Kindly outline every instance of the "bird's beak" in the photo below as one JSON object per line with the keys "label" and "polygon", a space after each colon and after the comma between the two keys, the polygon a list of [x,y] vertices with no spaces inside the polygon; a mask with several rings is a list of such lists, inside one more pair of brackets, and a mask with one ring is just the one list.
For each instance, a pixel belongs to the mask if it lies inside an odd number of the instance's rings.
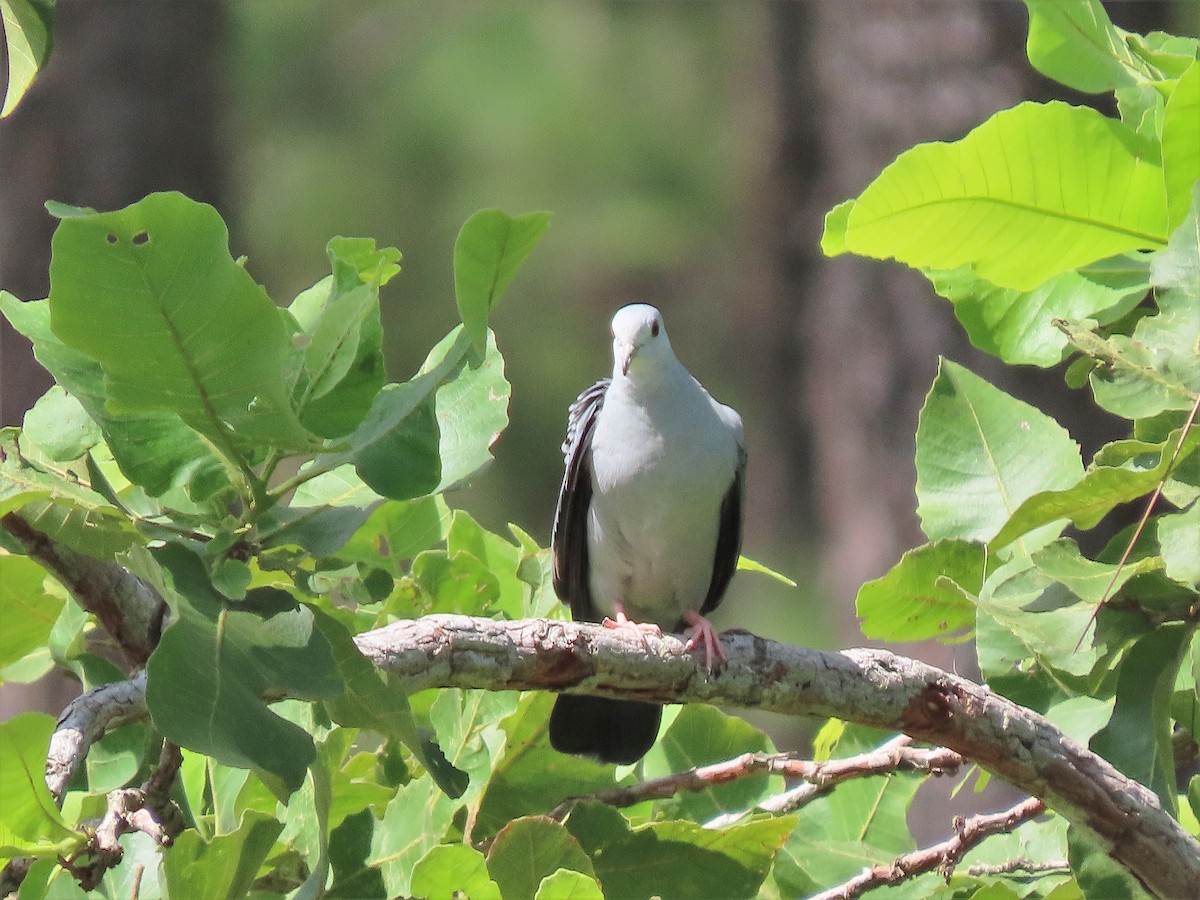
{"label": "bird's beak", "polygon": [[622,375],[627,375],[633,358],[637,349],[635,345],[630,343],[619,342],[615,347],[617,358],[619,361]]}

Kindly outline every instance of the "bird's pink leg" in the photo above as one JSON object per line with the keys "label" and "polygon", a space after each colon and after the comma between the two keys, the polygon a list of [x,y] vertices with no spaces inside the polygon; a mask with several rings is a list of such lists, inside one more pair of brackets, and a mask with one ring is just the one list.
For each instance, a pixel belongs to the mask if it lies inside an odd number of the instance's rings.
{"label": "bird's pink leg", "polygon": [[685,645],[687,651],[699,646],[703,648],[706,667],[712,670],[717,663],[724,663],[726,659],[725,654],[719,640],[719,634],[707,619],[697,612],[691,610],[684,612],[684,618],[691,627],[691,633]]}
{"label": "bird's pink leg", "polygon": [[603,627],[618,629],[632,629],[640,636],[662,637],[661,627],[653,623],[638,623],[628,619],[622,603],[618,601],[614,605],[615,620],[607,617],[602,621]]}

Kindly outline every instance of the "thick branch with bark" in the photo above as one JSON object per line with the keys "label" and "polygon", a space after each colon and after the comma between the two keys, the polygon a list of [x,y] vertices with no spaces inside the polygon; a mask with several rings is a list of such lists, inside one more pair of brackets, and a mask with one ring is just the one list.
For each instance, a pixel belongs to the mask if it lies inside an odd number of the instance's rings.
{"label": "thick branch with bark", "polygon": [[797,715],[834,716],[866,725],[896,730],[955,751],[1035,797],[1091,836],[1156,895],[1189,896],[1200,882],[1200,846],[1162,806],[1155,794],[1067,736],[1040,715],[992,693],[989,689],[926,664],[881,650],[865,649],[825,652],[789,646],[751,635],[726,633],[721,641],[729,663],[719,673],[706,672],[675,638],[628,638],[619,631],[588,624],[541,620],[506,622],[448,614],[397,623],[356,637],[359,649],[378,666],[398,676],[411,691],[432,687],[547,690],[667,702],[703,702]]}
{"label": "thick branch with bark", "polygon": [[98,560],[75,551],[34,528],[17,513],[8,513],[0,517],[0,526],[20,542],[26,553],[53,574],[68,590],[83,609],[93,614],[119,645],[134,665],[143,665],[149,657],[160,637],[167,606],[155,589],[115,562]]}

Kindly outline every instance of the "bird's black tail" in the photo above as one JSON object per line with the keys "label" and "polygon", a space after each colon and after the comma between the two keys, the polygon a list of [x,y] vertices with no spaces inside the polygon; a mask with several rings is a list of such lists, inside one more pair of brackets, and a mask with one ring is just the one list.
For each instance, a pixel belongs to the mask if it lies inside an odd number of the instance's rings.
{"label": "bird's black tail", "polygon": [[662,707],[656,704],[596,697],[560,695],[556,700],[549,723],[550,744],[561,753],[592,756],[603,762],[629,764],[636,762],[648,751],[655,741],[661,720]]}

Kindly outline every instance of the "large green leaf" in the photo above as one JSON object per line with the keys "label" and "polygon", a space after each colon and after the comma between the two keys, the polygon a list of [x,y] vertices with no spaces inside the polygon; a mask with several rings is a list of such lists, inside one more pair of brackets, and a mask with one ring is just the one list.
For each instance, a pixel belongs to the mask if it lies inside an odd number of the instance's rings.
{"label": "large green leaf", "polygon": [[1193,190],[1200,177],[1200,141],[1197,137],[1197,124],[1200,120],[1200,60],[1192,63],[1177,83],[1166,103],[1162,127],[1162,155],[1169,213],[1169,224],[1172,229],[1182,223],[1192,205]]}
{"label": "large green leaf", "polygon": [[489,335],[486,355],[477,353],[460,325],[433,348],[417,375],[405,384],[385,386],[364,421],[350,437],[353,457],[358,473],[367,484],[384,496],[402,500],[459,486],[491,462],[490,448],[506,425],[510,388],[503,374],[503,360]]}
{"label": "large green leaf", "polygon": [[1134,84],[1152,77],[1150,69],[1142,59],[1132,52],[1125,39],[1129,33],[1113,25],[1099,0],[1025,0],[1030,16],[1027,44],[1027,55],[1034,68],[1051,78],[1084,93],[1099,93]]}
{"label": "large green leaf", "polygon": [[[918,510],[924,532],[930,539],[955,538],[987,542],[993,538],[1026,498],[1043,491],[1069,487],[1083,476],[1079,448],[1062,427],[1040,411],[1008,395],[953,362],[942,360],[918,421],[916,454]],[[1022,552],[1029,552],[1059,533],[1053,524],[1023,537]]]}
{"label": "large green leaf", "polygon": [[1067,335],[1053,323],[1058,319],[1094,319],[1104,323],[1127,311],[1150,289],[1145,261],[1124,256],[1055,276],[1029,291],[1000,288],[976,276],[969,266],[954,271],[926,273],[937,292],[953,303],[955,315],[966,331],[973,345],[1012,364],[1032,364],[1044,367],[1056,365],[1062,360],[1069,346]]}
{"label": "large green leaf", "polygon": [[1091,374],[1091,385],[1098,405],[1125,418],[1147,418],[1168,410],[1189,410],[1200,394],[1200,212],[1200,184],[1192,190],[1193,206],[1182,223],[1172,234],[1168,246],[1153,256],[1150,271],[1159,313],[1139,319],[1132,336],[1117,334],[1106,340],[1085,330],[1072,338],[1079,348],[1103,364]]}
{"label": "large green leaf", "polygon": [[541,815],[513,820],[498,833],[489,850],[486,859],[488,873],[498,886],[504,900],[524,900],[535,895],[543,879],[564,868],[591,876],[595,874],[591,861],[574,836],[562,824]]}
{"label": "large green leaf", "polygon": [[45,646],[64,603],[63,598],[46,592],[42,587],[47,574],[43,568],[28,557],[11,555],[0,555],[0,619],[4,624],[0,631],[0,670]]}
{"label": "large green leaf", "polygon": [[326,247],[334,274],[298,296],[288,309],[300,328],[304,350],[293,393],[303,422],[310,429],[327,438],[349,433],[363,418],[385,380],[378,288],[399,271],[400,252],[394,248],[376,249],[373,239],[333,238]]}
{"label": "large green leaf", "polygon": [[614,782],[613,767],[587,758],[567,756],[552,749],[548,740],[547,725],[554,697],[546,692],[531,692],[522,695],[517,709],[500,723],[505,737],[503,751],[486,780],[486,787],[477,813],[474,834],[481,837],[496,833],[510,820],[551,809],[567,796],[581,796],[612,787]]}
{"label": "large green leaf", "polygon": [[95,358],[103,368],[109,410],[126,413],[173,412],[232,457],[241,448],[265,444],[286,449],[307,448],[315,443],[293,412],[282,374],[291,349],[281,312],[244,268],[229,255],[227,228],[216,210],[177,193],[157,193],[117,212],[74,216],[61,220],[52,242],[50,309],[52,330],[65,343]]}
{"label": "large green leaf", "polygon": [[0,724],[0,810],[0,860],[20,856],[48,856],[67,855],[86,841],[84,835],[71,829],[61,815],[46,785],[44,775],[48,745],[55,726],[53,718],[45,714],[29,712],[19,714]]}
{"label": "large green leaf", "polygon": [[304,730],[273,713],[263,700],[268,693],[310,700],[331,698],[343,687],[327,640],[315,626],[313,614],[281,589],[259,588],[249,591],[243,601],[233,603],[212,588],[199,557],[173,543],[155,551],[155,557],[168,574],[172,589],[167,595],[176,616],[147,663],[147,702],[154,724],[175,743],[210,756],[227,765],[261,770],[278,776],[289,792],[298,789],[315,754],[312,739]]}
{"label": "large green leaf", "polygon": [[1068,861],[1078,886],[1078,893],[1074,894],[1090,900],[1147,900],[1151,897],[1132,874],[1113,859],[1107,850],[1088,834],[1073,826],[1068,829]]}
{"label": "large green leaf", "polygon": [[454,280],[457,306],[466,331],[479,353],[485,349],[488,318],[523,262],[543,236],[549,225],[550,213],[534,212],[512,217],[497,209],[484,209],[473,214],[459,231],[454,250]]}
{"label": "large green leaf", "polygon": [[0,309],[13,326],[32,342],[35,356],[62,387],[78,400],[93,420],[101,427],[108,445],[123,474],[132,482],[141,486],[152,496],[158,496],[168,489],[177,476],[185,472],[188,479],[222,477],[221,465],[201,437],[173,413],[118,414],[108,409],[102,368],[91,356],[63,343],[50,329],[50,308],[47,300],[24,302],[0,290]]}
{"label": "large green leaf", "polygon": [[451,517],[451,512],[440,494],[407,501],[388,501],[377,507],[338,553],[339,558],[361,562],[385,570],[394,576],[399,576],[407,571],[414,556],[446,539]]}
{"label": "large green leaf", "polygon": [[1108,725],[1093,737],[1089,746],[1128,776],[1155,791],[1164,808],[1177,815],[1177,797],[1171,726],[1170,703],[1178,669],[1195,628],[1191,624],[1175,623],[1162,626],[1140,639],[1125,656],[1119,672],[1115,707]]}
{"label": "large green leaf", "polygon": [[975,606],[970,597],[978,593],[982,586],[987,559],[986,548],[979,542],[954,539],[943,539],[909,550],[887,574],[861,586],[856,599],[856,609],[864,636],[892,641],[916,641],[935,637],[952,638],[973,627],[975,620]]}
{"label": "large green leaf", "polygon": [[451,825],[453,816],[462,803],[450,798],[436,786],[431,777],[424,775],[400,787],[373,833],[368,864],[381,872],[389,897],[410,896],[414,867],[433,847],[441,843]]}
{"label": "large green leaf", "polygon": [[1160,516],[1157,521],[1157,535],[1164,567],[1167,575],[1181,583],[1190,585],[1200,591],[1200,502],[1194,502],[1186,511]]}
{"label": "large green leaf", "polygon": [[958,142],[922,144],[900,154],[856,200],[845,221],[845,234],[825,236],[823,246],[878,258],[892,258],[916,268],[951,270],[971,263],[980,276],[999,286],[1027,292],[1055,275],[1131,250],[1159,248],[1167,242],[1168,223],[1162,170],[1155,147],[1121,124],[1093,110],[1054,102],[1047,104],[1026,103],[998,113]]}
{"label": "large green leaf", "polygon": [[8,72],[6,92],[0,118],[6,117],[15,109],[50,56],[53,44],[54,0],[0,0],[0,10],[6,42]]}
{"label": "large green leaf", "polygon": [[467,897],[471,900],[501,900],[501,890],[489,875],[484,855],[473,847],[460,843],[439,845],[432,848],[419,860],[413,870],[411,890],[413,896],[437,900],[443,898]]}
{"label": "large green leaf", "polygon": [[79,401],[58,385],[53,385],[24,416],[23,429],[26,438],[39,448],[50,459],[56,461],[69,461],[77,459],[102,440],[100,428],[89,416]]}
{"label": "large green leaf", "polygon": [[189,829],[183,832],[172,846],[170,852],[163,855],[166,880],[171,896],[193,898],[197,900],[222,900],[247,894],[283,826],[280,822],[269,816],[252,811],[245,814],[237,831],[205,841],[196,830]]}
{"label": "large green leaf", "polygon": [[[1192,430],[1186,436],[1180,431],[1173,432],[1157,454],[1145,454],[1153,459],[1149,465],[1139,465],[1141,459],[1119,467],[1092,465],[1080,481],[1066,489],[1045,491],[1033,495],[1024,500],[991,542],[992,549],[999,549],[1026,533],[1062,519],[1070,519],[1076,527],[1086,530],[1094,527],[1116,507],[1150,493],[1165,479],[1174,459],[1185,460],[1200,447],[1200,431]],[[1176,459],[1176,447],[1180,453]]]}

